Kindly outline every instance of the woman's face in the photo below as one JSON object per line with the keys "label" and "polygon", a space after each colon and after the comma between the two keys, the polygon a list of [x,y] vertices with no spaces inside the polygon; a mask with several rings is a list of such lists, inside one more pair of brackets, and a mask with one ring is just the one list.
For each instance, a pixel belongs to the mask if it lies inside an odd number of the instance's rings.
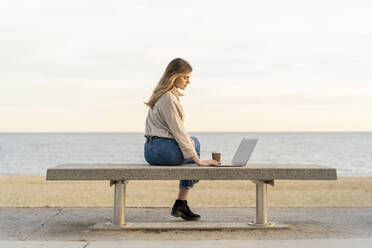
{"label": "woman's face", "polygon": [[180,89],[185,90],[187,86],[190,82],[189,80],[191,76],[191,72],[188,73],[183,75],[175,80],[175,84],[174,82],[175,87]]}

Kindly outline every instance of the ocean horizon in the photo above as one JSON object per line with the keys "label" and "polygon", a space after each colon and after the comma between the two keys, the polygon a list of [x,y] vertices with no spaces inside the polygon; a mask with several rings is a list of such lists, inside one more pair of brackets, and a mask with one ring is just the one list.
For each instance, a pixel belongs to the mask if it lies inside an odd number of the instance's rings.
{"label": "ocean horizon", "polygon": [[[262,163],[318,164],[336,168],[339,176],[372,176],[372,132],[368,131],[344,132],[279,132],[273,131],[271,132],[189,132],[189,135],[197,137],[201,144],[201,159],[211,159],[211,150],[218,150],[222,151],[222,162],[230,162],[242,138],[258,138],[258,142],[248,164]],[[47,168],[66,163],[146,163],[143,154],[143,148],[145,140],[143,132],[0,132],[0,174],[16,174],[45,175]]]}

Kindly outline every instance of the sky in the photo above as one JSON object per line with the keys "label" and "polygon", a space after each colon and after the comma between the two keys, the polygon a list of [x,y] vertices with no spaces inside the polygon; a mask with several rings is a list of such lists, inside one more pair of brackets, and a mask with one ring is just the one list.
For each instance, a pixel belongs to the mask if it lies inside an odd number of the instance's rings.
{"label": "sky", "polygon": [[0,5],[0,132],[144,132],[147,109],[145,104],[169,62],[178,57],[186,59],[193,67],[192,76],[181,100],[185,113],[185,126],[187,131],[229,132],[372,131],[372,14],[372,1],[343,0],[212,1],[101,1],[91,0],[38,1],[1,0]]}

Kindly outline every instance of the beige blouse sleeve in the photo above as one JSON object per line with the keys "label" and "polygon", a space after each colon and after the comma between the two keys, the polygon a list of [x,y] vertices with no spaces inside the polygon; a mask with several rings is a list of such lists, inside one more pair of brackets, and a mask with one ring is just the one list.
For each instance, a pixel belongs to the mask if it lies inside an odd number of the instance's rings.
{"label": "beige blouse sleeve", "polygon": [[180,148],[182,152],[184,159],[190,158],[197,154],[189,136],[185,130],[184,125],[183,118],[181,117],[183,112],[182,108],[175,98],[173,98],[170,95],[164,98],[164,107],[159,109],[164,119],[172,133]]}

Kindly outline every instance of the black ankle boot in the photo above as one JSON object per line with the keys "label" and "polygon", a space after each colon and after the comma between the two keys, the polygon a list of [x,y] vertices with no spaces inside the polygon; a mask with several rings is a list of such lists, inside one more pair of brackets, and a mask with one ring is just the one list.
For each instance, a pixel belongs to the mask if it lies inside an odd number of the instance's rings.
{"label": "black ankle boot", "polygon": [[190,209],[188,205],[186,200],[176,200],[176,202],[175,202],[171,212],[171,215],[175,217],[180,217],[185,220],[196,220],[200,219],[200,215],[196,214],[193,213]]}

